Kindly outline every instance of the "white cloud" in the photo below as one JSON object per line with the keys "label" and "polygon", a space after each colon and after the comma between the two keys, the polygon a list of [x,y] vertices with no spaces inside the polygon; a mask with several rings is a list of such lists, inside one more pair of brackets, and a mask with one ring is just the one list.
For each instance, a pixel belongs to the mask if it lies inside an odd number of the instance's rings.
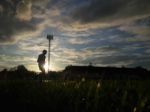
{"label": "white cloud", "polygon": [[16,17],[20,19],[21,20],[26,21],[30,21],[32,18],[32,4],[31,0],[26,0],[22,1],[18,4],[16,9],[17,9],[16,13]]}
{"label": "white cloud", "polygon": [[77,38],[79,37],[75,38],[72,38],[68,39],[68,42],[71,44],[79,45],[88,44],[94,41],[93,39],[81,38]]}

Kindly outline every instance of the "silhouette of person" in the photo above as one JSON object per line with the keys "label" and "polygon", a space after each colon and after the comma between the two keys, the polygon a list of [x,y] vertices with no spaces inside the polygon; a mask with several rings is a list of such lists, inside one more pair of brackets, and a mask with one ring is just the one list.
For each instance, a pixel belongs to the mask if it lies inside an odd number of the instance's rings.
{"label": "silhouette of person", "polygon": [[39,68],[42,72],[44,75],[45,73],[45,68],[44,68],[46,56],[45,56],[47,52],[47,50],[43,50],[42,52],[43,53],[38,56],[38,60],[37,60]]}

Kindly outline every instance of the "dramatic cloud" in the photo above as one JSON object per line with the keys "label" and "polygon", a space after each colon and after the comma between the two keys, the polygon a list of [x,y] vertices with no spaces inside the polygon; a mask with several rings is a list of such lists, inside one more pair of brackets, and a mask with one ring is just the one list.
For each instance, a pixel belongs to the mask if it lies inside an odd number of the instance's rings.
{"label": "dramatic cloud", "polygon": [[148,0],[114,0],[108,0],[110,1],[102,0],[94,0],[90,1],[84,5],[80,7],[78,8],[80,9],[75,10],[73,14],[73,18],[82,22],[83,23],[93,22],[95,21],[106,22],[115,21],[119,19],[122,19],[131,18],[135,16],[139,16],[148,15],[150,11],[150,6],[149,8],[150,1]]}
{"label": "dramatic cloud", "polygon": [[16,37],[14,37],[18,34],[29,31],[34,31],[36,29],[34,25],[30,22],[31,16],[31,4],[30,0],[25,0],[27,1],[21,0],[2,0],[4,1],[0,1],[0,5],[1,9],[0,14],[1,12],[0,19],[0,40],[1,42],[8,41],[12,41],[16,40]]}
{"label": "dramatic cloud", "polygon": [[[0,38],[1,42],[8,41],[13,41],[18,39],[17,37],[19,34],[31,32],[29,33],[40,32],[41,32],[48,27],[53,27],[57,28],[61,31],[87,31],[87,30],[100,28],[114,26],[124,23],[132,18],[147,16],[149,15],[150,8],[149,7],[149,0],[131,0],[133,1],[125,0],[112,0],[108,1],[104,0],[83,0],[82,2],[78,0],[42,0],[44,1],[36,0],[4,0],[0,2],[0,22],[1,26],[0,31]],[[121,19],[126,19],[127,20],[123,20]]]}
{"label": "dramatic cloud", "polygon": [[[150,0],[1,0],[0,3],[0,68],[11,67],[20,64],[24,64],[29,68],[33,68],[37,71],[38,67],[36,61],[37,56],[43,49],[47,49],[48,45],[48,42],[46,38],[47,34],[54,34],[54,40],[52,41],[51,56],[51,63],[54,68],[62,69],[66,66],[70,64],[87,65],[91,62],[97,65],[106,66],[123,66],[121,65],[130,66],[136,66],[140,65],[145,67],[150,68],[149,62],[150,48],[150,10],[149,3],[150,5]],[[9,63],[13,60],[11,64]]]}

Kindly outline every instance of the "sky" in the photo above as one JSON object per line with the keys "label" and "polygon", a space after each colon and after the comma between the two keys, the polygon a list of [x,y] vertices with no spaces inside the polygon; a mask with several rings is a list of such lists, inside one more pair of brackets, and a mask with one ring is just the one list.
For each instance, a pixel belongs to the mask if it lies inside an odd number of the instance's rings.
{"label": "sky", "polygon": [[150,0],[1,0],[0,3],[0,70],[7,68],[11,68],[20,65],[24,65],[28,70],[38,71],[37,58],[43,49],[48,49],[48,41],[46,38],[47,34],[54,34],[54,39],[51,44],[51,61],[50,70],[62,70],[68,65],[87,65],[91,63],[96,66],[134,67],[141,66],[147,69],[150,69],[150,6]]}

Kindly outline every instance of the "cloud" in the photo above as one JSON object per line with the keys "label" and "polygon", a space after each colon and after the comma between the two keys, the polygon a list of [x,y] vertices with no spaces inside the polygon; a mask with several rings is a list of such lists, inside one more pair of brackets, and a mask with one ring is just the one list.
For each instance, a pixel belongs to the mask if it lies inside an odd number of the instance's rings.
{"label": "cloud", "polygon": [[72,18],[79,21],[82,23],[87,23],[97,21],[104,22],[115,21],[119,19],[131,18],[132,17],[136,16],[140,16],[149,14],[150,9],[149,7],[150,1],[148,0],[129,0],[108,0],[110,1],[102,0],[94,0],[90,1],[84,5],[84,4],[81,6],[76,10],[74,12]]}
{"label": "cloud", "polygon": [[[51,56],[55,59],[54,60],[60,63],[63,62],[61,63],[70,64],[88,64],[91,59],[94,59],[98,57],[103,57],[112,56],[113,54],[117,54],[119,50],[116,48],[111,47],[107,46],[103,47],[95,48],[92,48],[92,47],[80,49],[66,48],[59,48],[54,51],[53,52],[53,56]],[[81,63],[84,61],[85,61],[85,60],[89,62],[85,63]]]}
{"label": "cloud", "polygon": [[[120,67],[124,65],[125,66],[129,67],[142,66],[148,68],[149,68],[148,62],[150,61],[149,56],[149,48],[146,49],[144,46],[143,49],[141,45],[133,44],[135,45],[126,46],[120,47],[122,48],[108,46],[98,47],[92,47],[79,49],[67,48],[62,48],[56,49],[53,53],[57,55],[57,57],[53,56],[55,55],[52,56],[54,60],[53,61],[58,63],[62,63],[66,65],[72,64],[75,65],[88,65],[90,61],[91,62],[95,65],[104,66],[115,66]],[[138,52],[141,51],[143,52]]]}
{"label": "cloud", "polygon": [[0,31],[0,42],[11,42],[22,39],[28,37],[26,36],[19,38],[22,34],[26,34],[30,33],[32,35],[29,37],[33,37],[35,33],[34,32],[38,33],[39,36],[46,28],[51,27],[56,28],[61,32],[73,32],[88,31],[92,29],[97,29],[101,28],[114,26],[126,23],[128,21],[133,19],[131,18],[141,18],[144,16],[148,16],[149,14],[150,9],[148,3],[149,5],[149,0],[131,0],[133,1],[125,0],[111,0],[107,1],[103,0],[82,0],[84,1],[76,0],[41,0],[4,0],[0,2],[0,22],[1,26]]}
{"label": "cloud", "polygon": [[149,33],[150,29],[150,27],[149,20],[150,22],[150,17],[145,17],[147,18],[137,19],[137,20],[132,22],[131,24],[131,22],[122,26],[118,27],[121,31],[129,33],[135,35],[133,39],[133,37],[131,37],[127,39],[128,43],[136,44],[140,44],[141,46],[142,48],[142,46],[146,48],[145,49],[150,45],[150,40],[149,35],[150,37],[150,31]]}
{"label": "cloud", "polygon": [[133,53],[135,54],[128,55],[130,54],[122,54],[121,56],[121,54],[105,55],[100,56],[100,55],[96,57],[88,57],[84,60],[81,60],[80,63],[85,64],[90,63],[88,62],[92,62],[94,65],[105,66],[115,66],[119,67],[123,66],[132,67],[141,66],[145,67],[149,69],[149,65],[150,59],[147,57],[150,55],[145,55],[143,56],[139,54]]}
{"label": "cloud", "polygon": [[[149,62],[147,55],[149,55],[149,51],[150,47],[149,38],[150,35],[149,30],[150,26],[149,21],[150,13],[149,0],[93,0],[27,0],[0,0],[0,45],[5,49],[1,49],[0,54],[11,55],[27,56],[32,58],[34,55],[36,59],[36,57],[43,49],[47,49],[48,43],[45,37],[49,33],[54,33],[54,39],[52,43],[52,63],[57,63],[60,67],[70,64],[89,64],[89,62],[93,62],[99,65],[134,65],[143,64]],[[28,63],[28,58],[24,58],[27,60],[25,64],[31,66],[35,67],[34,63]],[[6,44],[11,42],[15,44],[7,46]],[[19,60],[18,56],[13,58]],[[20,59],[19,63],[25,61]],[[5,62],[9,65],[6,58]],[[7,59],[11,57],[6,56]],[[4,65],[2,62],[0,65]],[[143,55],[147,57],[141,56]],[[146,57],[147,62],[145,60]]]}
{"label": "cloud", "polygon": [[90,39],[86,39],[82,37],[83,38],[77,38],[79,37],[75,38],[72,38],[68,39],[68,42],[71,44],[75,45],[79,45],[88,44],[94,41],[95,40]]}
{"label": "cloud", "polygon": [[[88,31],[88,30],[104,28],[108,27],[124,25],[125,24],[141,18],[147,17],[149,15],[150,9],[148,4],[150,3],[149,0],[142,0],[144,1],[136,0],[131,0],[133,1],[125,0],[111,0],[107,1],[103,0],[85,0],[81,1],[77,0],[50,0],[48,3],[48,0],[47,1],[47,5],[45,5],[45,8],[36,8],[44,10],[44,13],[41,13],[41,15],[45,14],[46,18],[47,18],[44,23],[45,25],[58,28],[60,31],[65,32],[73,32]],[[42,7],[40,6],[39,6],[37,7]]]}
{"label": "cloud", "polygon": [[1,59],[0,65],[3,65],[3,68],[11,68],[17,66],[21,64],[28,65],[35,64],[36,60],[34,57],[22,56],[18,56],[6,55],[2,54],[4,55],[0,55],[0,61]]}
{"label": "cloud", "polygon": [[1,9],[0,14],[1,12],[0,19],[0,26],[1,24],[0,31],[0,42],[4,42],[9,41],[7,42],[12,42],[16,40],[16,35],[19,34],[26,32],[35,31],[36,27],[35,25],[30,22],[32,21],[30,21],[32,17],[31,12],[31,1],[29,0],[23,1],[25,0],[4,0],[0,2]]}
{"label": "cloud", "polygon": [[46,45],[45,46],[46,40],[46,38],[44,42],[42,39],[37,38],[36,41],[30,39],[18,42],[18,48],[21,50],[30,52],[33,51],[40,52],[44,49],[47,49],[48,43],[48,41]]}
{"label": "cloud", "polygon": [[[109,17],[117,12],[118,12],[118,10],[122,5],[122,3],[118,0],[110,0],[109,2],[104,0],[96,0],[92,1],[89,1],[88,5],[87,3],[76,10],[73,15],[73,18],[78,20],[84,23],[95,21],[100,20],[98,19]],[[119,7],[118,5],[119,3]]]}
{"label": "cloud", "polygon": [[32,16],[32,12],[31,7],[32,9],[32,4],[31,0],[22,0],[24,1],[20,1],[17,5],[16,10],[16,17],[21,20],[23,21],[27,21],[31,20]]}

